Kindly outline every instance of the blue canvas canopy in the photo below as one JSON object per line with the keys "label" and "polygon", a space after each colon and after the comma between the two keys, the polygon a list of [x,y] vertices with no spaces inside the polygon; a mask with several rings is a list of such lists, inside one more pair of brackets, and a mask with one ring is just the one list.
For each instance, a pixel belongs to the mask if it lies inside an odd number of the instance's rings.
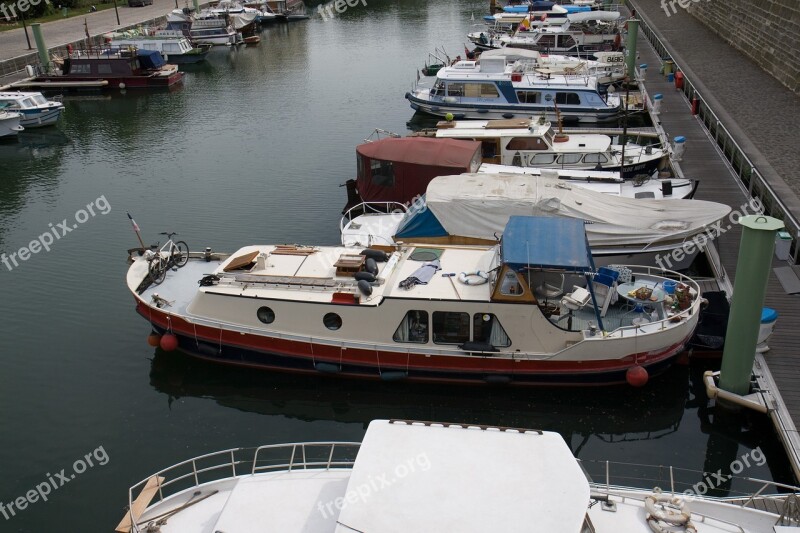
{"label": "blue canvas canopy", "polygon": [[559,269],[577,272],[590,272],[594,270],[591,254],[582,220],[550,217],[511,216],[506,226],[502,239],[502,261],[516,271],[526,267]]}
{"label": "blue canvas canopy", "polygon": [[148,50],[140,49],[136,52],[143,69],[155,69],[159,68],[165,64],[165,62],[160,52],[155,50]]}
{"label": "blue canvas canopy", "polygon": [[399,240],[420,237],[444,237],[449,236],[447,232],[431,209],[412,209],[408,214],[400,225],[394,237]]}

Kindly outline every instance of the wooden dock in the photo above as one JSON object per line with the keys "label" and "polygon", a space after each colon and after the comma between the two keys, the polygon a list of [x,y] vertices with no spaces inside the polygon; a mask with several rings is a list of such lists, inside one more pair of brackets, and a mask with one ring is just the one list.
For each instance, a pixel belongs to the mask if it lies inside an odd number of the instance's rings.
{"label": "wooden dock", "polygon": [[[640,30],[638,45],[639,58],[637,62],[649,64],[645,85],[648,95],[663,95],[660,113],[657,119],[669,137],[684,136],[686,140],[686,152],[679,165],[685,177],[701,181],[696,198],[728,204],[735,211],[742,212],[750,198],[746,188],[739,180],[698,117],[691,114],[691,104],[680,91],[659,72],[662,62]],[[800,328],[800,297],[786,294],[773,272],[770,276],[765,306],[778,310],[779,318],[769,343],[770,349],[765,355],[757,355],[754,370],[759,386],[766,394],[771,416],[777,433],[787,452],[796,478],[800,480],[800,438],[796,429],[800,420]],[[726,230],[715,244],[722,265],[730,278],[732,285],[739,256],[740,226],[726,219],[722,227]],[[696,88],[702,87],[702,79],[673,54],[672,58],[681,66]],[[647,14],[639,10],[637,16],[657,35],[659,30],[648,21]],[[773,257],[773,268],[789,264]],[[749,206],[746,214],[754,214]],[[669,44],[662,38],[663,42],[669,50]],[[796,217],[800,217],[800,213],[791,213]]]}

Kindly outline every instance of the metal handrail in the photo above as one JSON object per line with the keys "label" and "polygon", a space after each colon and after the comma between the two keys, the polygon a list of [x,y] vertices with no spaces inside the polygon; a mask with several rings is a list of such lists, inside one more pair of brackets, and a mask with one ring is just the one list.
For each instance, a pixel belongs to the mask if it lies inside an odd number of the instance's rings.
{"label": "metal handrail", "polygon": [[370,213],[381,214],[397,214],[401,213],[405,214],[409,208],[403,203],[391,201],[384,201],[382,202],[363,202],[358,204],[351,208],[344,214],[340,220],[340,232],[342,232],[349,223],[362,214]]}
{"label": "metal handrail", "polygon": [[[295,468],[316,469],[349,468],[354,464],[355,453],[352,460],[333,460],[336,448],[356,452],[361,443],[340,441],[322,442],[293,443],[244,448],[233,448],[202,455],[174,464],[147,477],[129,488],[128,495],[128,512],[131,513],[135,497],[153,477],[163,477],[164,481],[158,485],[158,498],[155,503],[159,503],[166,498],[186,489],[185,487],[173,492],[163,490],[172,485],[187,479],[193,479],[191,486],[196,487],[209,482],[237,478],[237,465],[249,465],[249,476],[261,472],[290,471]],[[268,450],[293,450],[288,463],[280,463],[258,466],[259,453]],[[305,447],[330,447],[326,461],[306,460]],[[198,468],[198,462],[220,457],[226,457],[219,464]],[[230,469],[230,474],[220,475],[201,481],[200,476],[203,474]],[[302,448],[303,461],[295,461],[295,452],[298,447]],[[237,454],[243,454],[253,452],[253,459],[237,459]],[[131,514],[132,531],[136,532],[140,531]],[[189,472],[182,471],[189,466]]]}
{"label": "metal handrail", "polygon": [[[732,167],[740,184],[747,189],[748,194],[753,198],[758,197],[764,206],[768,203],[760,199],[764,197],[769,198],[769,204],[776,207],[777,213],[785,223],[790,223],[795,231],[790,232],[794,248],[791,260],[797,265],[800,248],[798,238],[800,231],[800,222],[788,208],[773,188],[759,171],[731,134],[728,129],[709,105],[678,63],[674,59],[669,50],[649,24],[645,17],[640,13],[639,17],[641,30],[662,60],[670,59],[675,65],[675,69],[683,72],[684,78],[683,93],[688,98],[695,98],[699,101],[698,114],[702,121],[704,129],[713,137],[716,144],[720,148],[725,159]],[[712,122],[716,131],[722,130],[725,136],[719,136],[709,129]],[[751,173],[745,181],[744,170],[749,167]],[[726,138],[732,145],[732,149],[728,155]],[[764,192],[754,191],[756,182]],[[735,169],[739,159],[740,170]]]}
{"label": "metal handrail", "polygon": [[[623,467],[630,471],[630,467],[656,469],[668,474],[668,480],[663,477],[650,478],[646,477],[618,476],[622,479],[643,482],[648,482],[653,486],[666,481],[669,483],[669,491],[674,494],[681,491],[675,487],[683,485],[690,489],[694,485],[687,482],[675,482],[675,473],[684,473],[694,475],[699,475],[698,480],[702,482],[714,473],[665,465],[658,465],[610,461],[588,460],[577,459],[579,463],[585,467],[590,464],[600,466],[605,478],[602,482],[593,481],[594,486],[603,486],[607,492],[613,488],[622,489],[636,488],[629,485],[616,484],[611,482],[612,475],[611,471],[612,466]],[[727,474],[725,476],[726,482],[737,481],[756,484],[756,490],[745,492],[738,492],[733,496],[720,497],[721,500],[734,500],[747,499],[739,503],[739,507],[748,507],[756,498],[775,499],[787,493],[800,493],[800,487],[773,481],[764,480],[756,478],[734,476]],[[770,486],[776,491],[772,494],[762,495]],[[726,492],[732,492],[729,488]]]}

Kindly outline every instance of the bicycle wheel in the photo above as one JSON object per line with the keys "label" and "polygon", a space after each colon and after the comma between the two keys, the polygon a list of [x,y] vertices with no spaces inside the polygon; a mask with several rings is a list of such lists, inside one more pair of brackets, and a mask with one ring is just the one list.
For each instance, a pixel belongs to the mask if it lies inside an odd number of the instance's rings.
{"label": "bicycle wheel", "polygon": [[166,262],[159,254],[150,260],[148,267],[149,275],[154,284],[158,285],[162,283],[166,276],[167,267]]}
{"label": "bicycle wheel", "polygon": [[179,268],[185,266],[189,259],[189,248],[187,244],[183,241],[176,241],[172,252],[172,256],[174,264]]}

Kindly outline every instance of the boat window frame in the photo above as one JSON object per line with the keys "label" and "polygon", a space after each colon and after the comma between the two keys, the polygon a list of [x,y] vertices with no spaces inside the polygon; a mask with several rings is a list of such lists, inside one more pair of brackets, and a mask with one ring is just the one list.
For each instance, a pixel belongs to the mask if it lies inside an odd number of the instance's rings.
{"label": "boat window frame", "polygon": [[338,331],[343,326],[343,321],[340,315],[336,313],[332,312],[327,312],[323,317],[323,324],[328,330],[333,331]]}
{"label": "boat window frame", "polygon": [[[604,153],[600,152],[593,152],[591,153],[587,153],[584,157],[583,162],[589,164],[599,164],[608,163],[609,161],[608,157]],[[598,157],[596,162],[589,159],[593,157]]]}
{"label": "boat window frame", "polygon": [[[516,96],[519,103],[534,104],[541,104],[541,91],[517,90],[516,92]],[[530,95],[534,95],[533,100],[530,100]],[[523,96],[524,94],[524,100],[522,96]]]}
{"label": "boat window frame", "polygon": [[[392,337],[393,341],[399,343],[424,344],[428,344],[430,337],[430,313],[425,310],[409,310],[404,316],[394,333]],[[398,339],[398,334],[404,326],[408,328],[406,336],[407,340]],[[413,313],[418,314],[415,318],[415,322],[407,322]],[[424,314],[424,319],[420,316]],[[419,340],[411,340],[415,338]]]}
{"label": "boat window frame", "polygon": [[[431,337],[434,344],[447,345],[459,345],[469,341],[471,338],[471,331],[472,327],[470,313],[459,311],[433,311],[431,315]],[[437,315],[458,315],[462,318],[459,330],[459,337],[463,337],[463,333],[461,333],[465,325],[467,331],[466,338],[460,338],[457,340],[449,340],[443,341],[441,336],[437,331]],[[466,316],[466,321],[462,320]]]}
{"label": "boat window frame", "polygon": [[[555,103],[558,105],[582,105],[580,94],[576,92],[557,91],[555,95]],[[572,97],[576,98],[578,102],[571,102]],[[561,99],[564,101],[559,101]]]}
{"label": "boat window frame", "polygon": [[376,159],[370,158],[370,182],[372,186],[387,188],[394,188],[396,185],[396,174],[394,168],[394,161]]}
{"label": "boat window frame", "polygon": [[[582,163],[583,159],[586,154],[579,152],[567,152],[559,155],[556,160],[556,164],[561,165],[576,165]],[[575,160],[571,160],[575,158]]]}
{"label": "boat window frame", "polygon": [[[481,342],[489,344],[496,348],[508,348],[513,344],[505,328],[494,313],[473,313],[472,332],[472,338],[473,342]],[[507,339],[507,343],[495,344],[491,341],[491,330],[494,326],[495,321],[501,331],[503,336]],[[483,323],[491,321],[492,321],[489,325],[489,333],[485,339],[477,339],[477,325],[480,325],[481,329],[483,329]],[[486,316],[491,317],[487,320]]]}
{"label": "boat window frame", "polygon": [[537,136],[518,136],[516,137],[512,137],[506,144],[505,149],[509,151],[536,151],[538,152],[550,150],[550,147],[545,140]]}

